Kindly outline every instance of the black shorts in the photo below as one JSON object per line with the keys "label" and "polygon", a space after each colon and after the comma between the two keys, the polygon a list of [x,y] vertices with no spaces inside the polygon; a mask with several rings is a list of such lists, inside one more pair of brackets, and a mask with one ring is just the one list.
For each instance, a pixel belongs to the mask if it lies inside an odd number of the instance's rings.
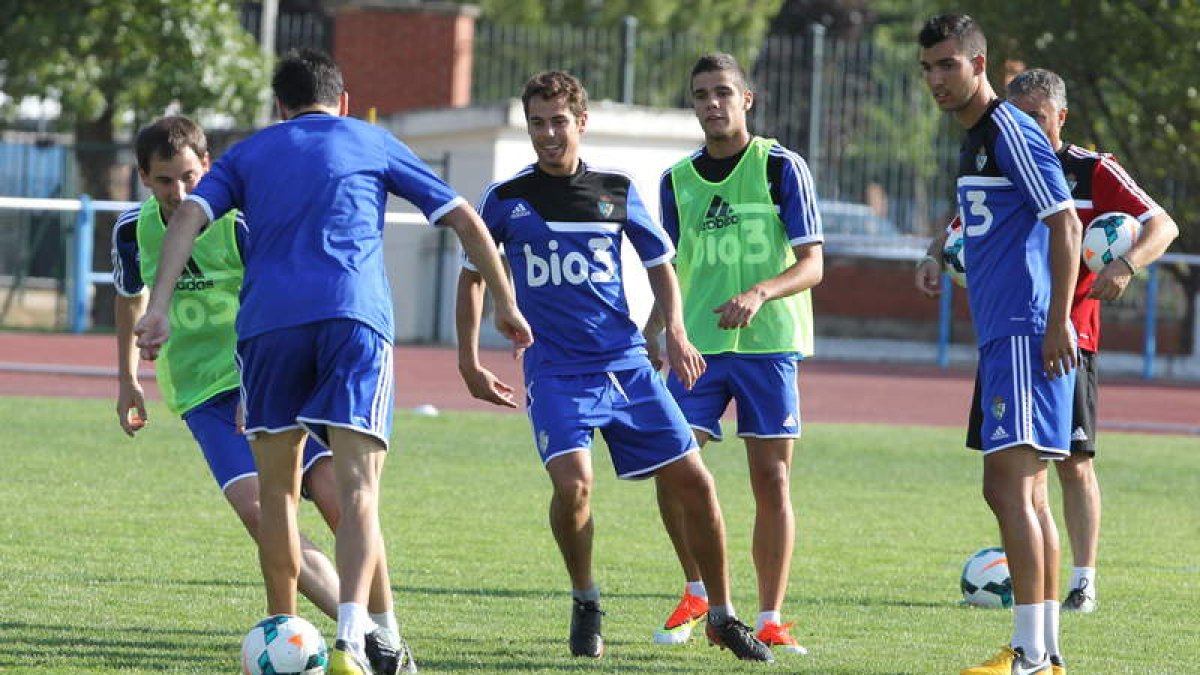
{"label": "black shorts", "polygon": [[[1080,363],[1076,376],[1076,384],[1073,401],[1072,428],[1070,448],[1072,454],[1084,454],[1094,457],[1096,450],[1096,412],[1098,396],[1098,375],[1096,365],[1095,353],[1081,349],[1080,356]],[[980,431],[983,415],[980,398],[980,384],[977,372],[967,428],[966,447],[978,450],[982,449]]]}

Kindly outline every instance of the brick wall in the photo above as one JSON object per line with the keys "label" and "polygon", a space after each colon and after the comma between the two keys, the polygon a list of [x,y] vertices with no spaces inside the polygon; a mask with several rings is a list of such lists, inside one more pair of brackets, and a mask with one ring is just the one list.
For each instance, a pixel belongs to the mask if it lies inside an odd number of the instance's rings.
{"label": "brick wall", "polygon": [[350,115],[365,117],[371,107],[381,116],[402,111],[435,107],[461,107],[469,104],[475,16],[478,10],[443,3],[405,6],[375,6],[372,2],[340,7],[337,11],[334,35],[334,57],[342,70],[350,97]]}

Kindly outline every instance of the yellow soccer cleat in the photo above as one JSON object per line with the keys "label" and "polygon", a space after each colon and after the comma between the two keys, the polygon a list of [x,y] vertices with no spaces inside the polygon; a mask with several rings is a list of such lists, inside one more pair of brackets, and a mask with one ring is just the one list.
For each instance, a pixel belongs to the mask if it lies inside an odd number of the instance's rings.
{"label": "yellow soccer cleat", "polygon": [[329,659],[325,675],[375,675],[369,665],[354,654],[344,640],[337,640],[333,648],[329,652]]}
{"label": "yellow soccer cleat", "polygon": [[1051,671],[1051,675],[1066,675],[1065,663],[1060,655],[1050,655]]}
{"label": "yellow soccer cleat", "polygon": [[1051,664],[1047,656],[1036,662],[1026,658],[1022,649],[1005,645],[995,657],[979,665],[961,670],[959,675],[1051,675]]}

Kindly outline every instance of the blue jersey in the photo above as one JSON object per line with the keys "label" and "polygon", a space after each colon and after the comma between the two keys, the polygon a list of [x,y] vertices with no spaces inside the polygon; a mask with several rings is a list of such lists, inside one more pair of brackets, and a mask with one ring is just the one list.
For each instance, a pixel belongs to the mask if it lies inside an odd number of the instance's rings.
{"label": "blue jersey", "polygon": [[1070,207],[1073,202],[1060,163],[1044,134],[1031,118],[1007,102],[995,102],[968,132],[960,151],[957,190],[959,215],[964,225],[964,248],[967,268],[970,272],[969,301],[979,346],[1001,337],[1044,334],[1051,290],[1049,231],[1042,219]]}
{"label": "blue jersey", "polygon": [[387,193],[396,194],[417,206],[432,223],[464,202],[402,143],[383,129],[356,119],[316,113],[302,115],[258,132],[226,152],[188,198],[200,204],[210,217],[233,208],[243,211],[251,225],[245,251],[245,275],[237,326],[239,339],[244,340],[269,331],[330,319],[353,319],[366,324],[390,341],[394,338],[392,304],[382,250]]}
{"label": "blue jersey", "polygon": [[622,281],[621,248],[626,235],[646,267],[670,263],[675,250],[667,237],[648,212],[629,176],[623,172],[591,168],[582,163],[574,176],[552,176],[531,165],[512,178],[487,187],[478,210],[494,238],[503,249],[511,267],[518,306],[531,326],[535,342],[523,355],[526,380],[540,374],[561,375],[624,370],[646,364],[645,342],[635,322],[631,319]]}

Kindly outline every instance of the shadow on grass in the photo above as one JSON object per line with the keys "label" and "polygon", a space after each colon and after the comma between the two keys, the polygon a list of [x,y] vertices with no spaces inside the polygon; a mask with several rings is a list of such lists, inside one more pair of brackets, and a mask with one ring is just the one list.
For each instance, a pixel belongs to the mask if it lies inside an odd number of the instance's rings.
{"label": "shadow on grass", "polygon": [[241,640],[240,631],[175,629],[159,627],[106,625],[94,627],[93,632],[65,631],[65,625],[16,622],[0,622],[0,667],[60,666],[74,672],[86,672],[93,668],[135,668],[149,670],[189,668],[210,671],[224,671],[235,666],[236,652],[230,654],[231,644],[236,651]]}

